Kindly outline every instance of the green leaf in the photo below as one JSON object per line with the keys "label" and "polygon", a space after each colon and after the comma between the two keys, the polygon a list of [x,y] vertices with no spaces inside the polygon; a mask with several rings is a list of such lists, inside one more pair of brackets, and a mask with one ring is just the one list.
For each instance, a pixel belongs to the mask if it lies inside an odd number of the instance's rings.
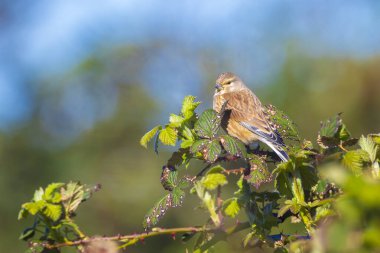
{"label": "green leaf", "polygon": [[240,157],[244,158],[247,154],[246,153],[246,148],[242,142],[231,136],[227,135],[223,135],[220,137],[220,141],[223,147],[229,154]]}
{"label": "green leaf", "polygon": [[50,183],[46,188],[44,192],[43,199],[49,202],[55,203],[59,203],[61,200],[61,195],[58,190],[60,190],[60,188],[66,184],[62,183]]}
{"label": "green leaf", "polygon": [[191,129],[186,126],[184,126],[182,132],[181,132],[183,136],[184,136],[186,140],[195,140],[195,138],[192,131],[191,130]]}
{"label": "green leaf", "polygon": [[170,122],[169,126],[175,128],[180,127],[184,121],[185,120],[184,118],[180,116],[175,114],[171,114],[169,118],[169,124]]}
{"label": "green leaf", "polygon": [[228,216],[232,217],[233,218],[238,214],[240,210],[240,206],[239,206],[237,198],[233,198],[228,200],[223,203],[224,211],[224,213]]}
{"label": "green leaf", "polygon": [[269,121],[273,129],[277,130],[284,139],[287,139],[300,141],[299,132],[294,122],[283,112],[279,110],[272,105],[269,105],[265,107],[265,114],[269,119]]}
{"label": "green leaf", "polygon": [[22,207],[22,208],[26,210],[32,215],[36,215],[45,205],[44,201],[40,200],[41,201],[33,202],[28,202],[23,204]]}
{"label": "green leaf", "polygon": [[337,135],[342,124],[342,121],[340,115],[338,115],[334,118],[332,118],[327,120],[323,122],[321,122],[321,128],[319,132],[319,135],[322,137],[326,137],[331,138],[336,136]]}
{"label": "green leaf", "polygon": [[220,155],[222,151],[222,149],[219,140],[215,139],[210,141],[211,140],[207,140],[203,139],[204,140],[199,140],[195,142],[194,143],[190,149],[191,153],[195,154],[198,152],[200,152],[205,160],[211,163],[215,162]]}
{"label": "green leaf", "polygon": [[188,160],[188,157],[191,157],[191,154],[189,154],[189,149],[188,149],[181,148],[176,151],[172,153],[172,155],[169,159],[167,163],[168,166],[171,166],[175,168],[178,166],[182,165],[184,163]]}
{"label": "green leaf", "polygon": [[374,143],[375,141],[375,144],[380,145],[380,133],[378,134],[370,134],[369,137],[371,137]]}
{"label": "green leaf", "polygon": [[81,202],[82,202],[84,194],[84,186],[77,182],[69,182],[65,187],[61,189],[62,203],[65,209],[65,212],[68,214],[75,212]]}
{"label": "green leaf", "polygon": [[281,173],[277,173],[275,180],[275,188],[279,191],[280,195],[285,196],[289,197],[288,198],[292,197],[292,192],[289,180],[288,173],[286,172],[279,172]]}
{"label": "green leaf", "polygon": [[183,101],[181,112],[185,119],[189,119],[194,115],[194,111],[198,106],[201,102],[194,102],[194,101],[196,97],[192,96],[186,96]]}
{"label": "green leaf", "polygon": [[216,166],[215,166],[209,169],[206,175],[208,174],[221,173],[225,171],[225,170],[222,166],[218,165]]}
{"label": "green leaf", "polygon": [[173,207],[177,207],[182,205],[184,197],[185,197],[185,192],[181,189],[178,187],[175,187],[171,193],[171,206]]}
{"label": "green leaf", "polygon": [[298,171],[299,171],[302,183],[302,185],[305,191],[310,191],[312,187],[316,184],[317,184],[318,176],[316,170],[311,164],[303,163],[303,165],[299,166]]}
{"label": "green leaf", "polygon": [[170,127],[167,127],[163,129],[159,132],[159,139],[164,145],[168,145],[175,146],[177,138],[177,134],[176,130]]}
{"label": "green leaf", "polygon": [[[320,146],[325,149],[326,149],[338,146],[340,142],[339,135],[340,131],[342,128],[342,121],[339,113],[335,118],[329,119],[323,122],[321,122],[321,128],[318,135],[318,139],[317,141]],[[342,133],[342,137],[345,137],[344,133],[346,132],[344,130]]]}
{"label": "green leaf", "polygon": [[358,176],[362,174],[363,167],[366,160],[369,160],[368,154],[366,151],[362,150],[352,150],[345,153],[342,160],[342,164],[347,168],[351,170],[356,176]]}
{"label": "green leaf", "polygon": [[208,138],[210,139],[216,136],[217,133],[220,125],[220,118],[217,113],[213,110],[211,109],[207,109],[209,110],[204,111],[201,115],[197,122],[195,124],[194,128],[196,132],[200,137],[204,138]]}
{"label": "green leaf", "polygon": [[171,193],[169,193],[163,197],[154,205],[152,209],[149,210],[144,219],[143,226],[146,229],[153,226],[157,224],[158,222],[166,212],[168,208],[171,203]]}
{"label": "green leaf", "polygon": [[300,178],[298,177],[294,177],[293,179],[292,186],[292,190],[293,194],[295,197],[298,203],[304,203],[305,200],[303,187],[302,186],[302,182]]}
{"label": "green leaf", "polygon": [[219,140],[214,140],[207,142],[205,146],[205,150],[203,153],[205,159],[211,163],[215,162],[220,155],[222,151],[221,146]]}
{"label": "green leaf", "polygon": [[247,246],[251,240],[255,237],[256,233],[253,231],[251,232],[250,232],[244,237],[243,242],[243,246],[246,247],[247,247]]}
{"label": "green leaf", "polygon": [[166,166],[164,166],[160,179],[162,186],[163,184],[164,189],[171,191],[175,188],[177,184],[177,180],[178,172],[170,167]]}
{"label": "green leaf", "polygon": [[33,201],[37,202],[38,201],[39,201],[43,199],[44,191],[42,187],[40,187],[40,188],[36,190],[33,197]]}
{"label": "green leaf", "polygon": [[193,140],[185,140],[181,142],[180,147],[184,149],[188,148],[192,146],[194,142]]}
{"label": "green leaf", "polygon": [[278,211],[278,215],[276,216],[281,217],[292,207],[292,205],[287,204],[285,205]]}
{"label": "green leaf", "polygon": [[35,229],[34,227],[30,227],[30,228],[25,229],[22,233],[19,238],[21,240],[27,241],[32,238],[34,237],[35,233]]}
{"label": "green leaf", "polygon": [[339,138],[340,140],[345,141],[349,140],[349,139],[351,135],[349,131],[348,132],[347,128],[345,124],[342,124],[341,128],[339,130]]}
{"label": "green leaf", "polygon": [[172,192],[169,193],[163,197],[154,205],[152,209],[149,210],[144,219],[143,226],[146,230],[147,229],[157,224],[159,220],[160,220],[170,207],[174,207],[181,206],[184,196],[184,192],[180,189],[178,188],[174,188]]}
{"label": "green leaf", "polygon": [[29,213],[25,208],[21,208],[18,215],[18,220],[19,220],[23,219],[27,217]]}
{"label": "green leaf", "polygon": [[151,140],[156,135],[158,131],[162,129],[162,126],[159,125],[155,127],[145,134],[143,136],[140,140],[140,144],[144,147],[147,148],[147,145]]}
{"label": "green leaf", "polygon": [[376,145],[372,139],[373,138],[361,136],[358,143],[361,148],[368,153],[370,161],[373,163],[376,161],[376,158],[378,146]]}
{"label": "green leaf", "polygon": [[53,221],[58,221],[61,216],[63,213],[62,206],[58,204],[54,204],[46,203],[45,207],[44,207],[43,211],[42,211],[45,216]]}
{"label": "green leaf", "polygon": [[270,182],[273,179],[271,174],[268,169],[268,168],[264,162],[260,160],[251,160],[250,163],[250,167],[251,167],[249,175],[245,176],[245,179],[257,189],[264,183]]}
{"label": "green leaf", "polygon": [[209,140],[201,139],[202,140],[195,141],[191,147],[190,150],[191,153],[196,154],[198,152],[199,152],[203,153],[207,143],[209,142]]}
{"label": "green leaf", "polygon": [[211,190],[216,189],[218,186],[222,186],[228,183],[226,176],[220,173],[211,173],[213,174],[208,174],[201,180],[202,184],[206,189]]}

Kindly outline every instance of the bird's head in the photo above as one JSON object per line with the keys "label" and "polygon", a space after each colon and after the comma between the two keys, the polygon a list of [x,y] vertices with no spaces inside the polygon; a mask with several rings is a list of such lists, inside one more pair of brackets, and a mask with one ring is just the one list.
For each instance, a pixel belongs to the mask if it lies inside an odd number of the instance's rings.
{"label": "bird's head", "polygon": [[242,81],[239,77],[234,74],[230,72],[224,72],[226,73],[221,73],[217,78],[215,87],[216,89],[215,93],[225,93],[237,91],[245,87],[244,83]]}

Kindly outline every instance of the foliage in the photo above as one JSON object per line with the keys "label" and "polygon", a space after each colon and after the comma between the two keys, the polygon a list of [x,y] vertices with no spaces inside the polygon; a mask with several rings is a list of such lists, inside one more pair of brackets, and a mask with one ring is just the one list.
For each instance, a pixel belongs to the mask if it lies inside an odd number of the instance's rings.
{"label": "foliage", "polygon": [[[380,190],[379,165],[379,148],[380,138],[378,134],[363,136],[359,139],[353,138],[341,118],[340,114],[321,123],[317,139],[318,148],[314,148],[310,140],[302,140],[295,124],[282,112],[270,105],[266,107],[267,118],[284,139],[290,159],[282,163],[273,152],[267,149],[259,149],[251,150],[238,140],[228,135],[221,127],[222,114],[209,109],[198,115],[195,111],[199,104],[192,95],[184,99],[180,114],[170,114],[168,124],[156,126],[142,137],[140,143],[145,147],[154,139],[154,147],[157,152],[158,141],[165,145],[178,147],[163,167],[161,178],[161,184],[167,192],[147,213],[142,223],[147,233],[107,238],[122,243],[121,247],[127,247],[146,237],[169,233],[183,233],[183,240],[187,241],[197,235],[194,245],[194,252],[206,252],[233,233],[239,232],[244,247],[258,247],[265,245],[278,252],[372,252],[380,249],[380,244],[377,238],[380,231],[380,201],[377,194]],[[23,204],[18,218],[24,218],[29,215],[35,216],[35,221],[32,227],[25,230],[20,238],[36,243],[33,248],[58,249],[63,246],[76,245],[80,251],[84,240],[95,240],[84,235],[71,219],[80,203],[86,199],[85,194],[87,188],[77,183],[54,183],[43,189],[38,189],[31,202]],[[199,209],[207,213],[209,218],[200,226],[185,228],[168,229],[154,228],[169,208],[182,206],[187,189],[200,200]],[[196,175],[190,175],[189,166],[197,166],[200,162],[204,163],[204,168],[198,169]],[[42,231],[42,237],[34,239],[37,231]],[[43,231],[39,230],[42,225]]]}
{"label": "foliage", "polygon": [[36,190],[31,201],[23,204],[19,213],[18,218],[20,220],[30,216],[34,216],[34,221],[32,226],[25,229],[20,236],[20,239],[33,242],[34,241],[48,241],[54,243],[62,243],[70,240],[70,238],[82,238],[84,235],[79,229],[72,219],[75,215],[75,213],[80,204],[90,198],[93,192],[98,190],[100,186],[91,187],[87,187],[77,182],[70,182],[68,183],[50,183],[45,189],[41,188]]}

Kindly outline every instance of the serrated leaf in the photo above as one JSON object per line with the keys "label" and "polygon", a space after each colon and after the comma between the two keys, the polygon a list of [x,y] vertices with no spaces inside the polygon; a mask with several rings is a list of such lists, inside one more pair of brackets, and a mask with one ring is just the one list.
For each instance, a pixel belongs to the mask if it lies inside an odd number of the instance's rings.
{"label": "serrated leaf", "polygon": [[225,175],[220,173],[211,173],[213,174],[208,174],[201,180],[203,187],[204,187],[209,190],[213,190],[217,188],[218,186],[222,186],[228,183],[227,179]]}
{"label": "serrated leaf", "polygon": [[164,166],[163,169],[160,179],[161,183],[164,188],[165,189],[170,191],[174,189],[175,188],[177,184],[177,180],[178,172],[173,168],[169,166]]}
{"label": "serrated leaf", "polygon": [[175,146],[177,139],[177,133],[174,128],[168,127],[166,127],[160,131],[158,137],[159,135],[159,139],[164,145],[168,145]]}
{"label": "serrated leaf", "polygon": [[339,138],[337,138],[339,131],[340,128],[342,124],[342,120],[338,114],[335,118],[329,119],[323,122],[321,122],[321,127],[318,136],[317,142],[322,148],[327,149],[339,145]]}
{"label": "serrated leaf", "polygon": [[358,143],[361,148],[368,153],[370,161],[373,163],[376,161],[376,158],[378,147],[370,137],[367,137],[361,136]]}
{"label": "serrated leaf", "polygon": [[183,101],[181,112],[185,119],[189,119],[190,118],[194,115],[194,111],[198,106],[201,102],[194,102],[194,101],[196,97],[192,96],[188,95],[190,96],[186,96]]}
{"label": "serrated leaf", "polygon": [[299,141],[300,139],[298,130],[295,123],[282,111],[279,110],[272,105],[269,105],[265,107],[265,114],[267,117],[273,129],[274,129],[285,139],[295,140]]}
{"label": "serrated leaf", "polygon": [[331,138],[336,136],[342,124],[342,121],[339,114],[334,118],[332,118],[327,120],[323,122],[321,122],[321,128],[319,132],[319,135],[323,137],[329,137]]}
{"label": "serrated leaf", "polygon": [[346,152],[343,157],[342,162],[344,166],[352,171],[357,176],[362,174],[363,166],[364,166],[364,162],[369,160],[368,154],[366,151],[362,150],[352,150],[347,152]]}
{"label": "serrated leaf", "polygon": [[329,206],[330,205],[323,205],[325,206],[320,206],[316,208],[315,221],[316,222],[320,221],[321,220],[330,216],[332,216],[336,214]]}
{"label": "serrated leaf", "polygon": [[185,192],[181,189],[178,187],[175,187],[171,193],[171,198],[172,198],[171,202],[171,206],[173,207],[177,207],[182,205],[185,194]]}
{"label": "serrated leaf", "polygon": [[257,190],[263,183],[266,183],[272,181],[272,176],[267,167],[266,164],[261,161],[257,163],[253,160],[251,160],[250,163],[250,174],[244,177],[247,181],[249,183],[254,186]]}
{"label": "serrated leaf", "polygon": [[65,209],[65,212],[68,214],[75,212],[81,202],[82,202],[84,194],[84,187],[77,182],[70,182],[63,188],[61,188],[62,203]]}
{"label": "serrated leaf", "polygon": [[46,204],[42,212],[45,216],[53,221],[58,221],[61,216],[63,212],[62,211],[62,206],[58,204],[54,204],[46,203]]}
{"label": "serrated leaf", "polygon": [[190,149],[191,153],[195,154],[195,153],[199,152],[203,152],[203,150],[206,145],[209,141],[210,140],[201,139],[203,140],[198,140],[194,142]]}
{"label": "serrated leaf", "polygon": [[211,163],[215,162],[220,155],[222,151],[222,149],[219,140],[213,140],[208,142],[207,142],[204,148],[203,157],[204,155],[205,160],[209,161]]}
{"label": "serrated leaf", "polygon": [[145,134],[144,134],[140,140],[140,145],[141,145],[146,148],[147,148],[147,145],[151,140],[156,135],[158,131],[162,129],[162,126],[159,125],[155,127]]}
{"label": "serrated leaf", "polygon": [[36,215],[45,205],[44,201],[40,200],[41,201],[33,202],[28,202],[23,204],[22,207],[24,209],[30,213],[32,215]]}
{"label": "serrated leaf", "polygon": [[228,135],[223,135],[220,137],[220,141],[223,147],[228,153],[232,155],[237,156],[244,158],[246,157],[246,148],[244,144],[240,141],[233,137]]}
{"label": "serrated leaf", "polygon": [[169,126],[175,128],[180,127],[184,121],[185,119],[181,116],[175,114],[171,114],[169,118]]}
{"label": "serrated leaf", "polygon": [[146,229],[153,226],[157,224],[160,219],[166,212],[171,202],[170,199],[170,194],[172,193],[168,193],[168,194],[161,198],[148,212],[145,216],[143,224],[143,227]]}
{"label": "serrated leaf", "polygon": [[66,184],[62,183],[50,183],[46,188],[44,192],[43,199],[49,202],[55,203],[59,203],[61,200],[61,194],[59,193],[59,189]]}
{"label": "serrated leaf", "polygon": [[193,133],[190,128],[189,128],[186,126],[184,126],[181,133],[182,133],[182,135],[186,138],[184,139],[191,140],[195,140]]}
{"label": "serrated leaf", "polygon": [[199,137],[206,138],[211,138],[215,137],[218,131],[220,124],[220,117],[218,117],[218,113],[211,109],[208,109],[202,113],[198,120],[195,124],[194,128]]}
{"label": "serrated leaf", "polygon": [[239,206],[237,198],[233,198],[227,201],[222,205],[225,206],[224,211],[224,213],[228,216],[232,217],[233,218],[238,214],[240,210],[240,206]]}
{"label": "serrated leaf", "polygon": [[149,210],[144,219],[143,226],[146,229],[153,226],[157,224],[159,220],[160,220],[170,207],[174,207],[181,206],[184,197],[184,193],[181,189],[177,188],[176,187],[173,191],[169,193],[160,199],[153,207],[153,208]]}

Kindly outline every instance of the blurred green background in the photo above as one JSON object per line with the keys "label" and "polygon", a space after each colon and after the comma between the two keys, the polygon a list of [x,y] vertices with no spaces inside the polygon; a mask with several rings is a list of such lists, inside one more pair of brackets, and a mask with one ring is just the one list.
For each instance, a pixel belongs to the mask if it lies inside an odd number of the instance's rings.
{"label": "blurred green background", "polygon": [[[21,252],[27,245],[18,239],[19,233],[29,224],[17,221],[17,214],[21,204],[31,198],[34,190],[51,182],[65,182],[75,179],[87,184],[101,183],[102,189],[91,200],[81,206],[76,219],[83,231],[90,235],[104,235],[123,234],[141,231],[144,214],[164,193],[159,181],[162,166],[171,151],[163,148],[158,156],[138,145],[140,137],[154,125],[165,123],[170,112],[178,112],[184,95],[196,95],[203,103],[199,110],[211,107],[214,81],[221,71],[234,71],[255,91],[265,105],[270,103],[287,112],[296,123],[305,138],[315,141],[320,121],[340,112],[353,136],[380,131],[380,34],[377,27],[380,22],[380,3],[376,1],[224,1],[195,2],[118,0],[108,1],[40,1],[32,6],[29,2],[4,0],[0,4],[0,246],[0,252]],[[206,216],[199,210],[193,210],[197,199],[189,197],[182,208],[170,210],[159,225],[172,227],[204,223]],[[155,238],[131,248],[129,252],[184,252],[187,245],[167,237]],[[220,243],[218,252],[235,252],[240,248],[237,236],[231,244]]]}

